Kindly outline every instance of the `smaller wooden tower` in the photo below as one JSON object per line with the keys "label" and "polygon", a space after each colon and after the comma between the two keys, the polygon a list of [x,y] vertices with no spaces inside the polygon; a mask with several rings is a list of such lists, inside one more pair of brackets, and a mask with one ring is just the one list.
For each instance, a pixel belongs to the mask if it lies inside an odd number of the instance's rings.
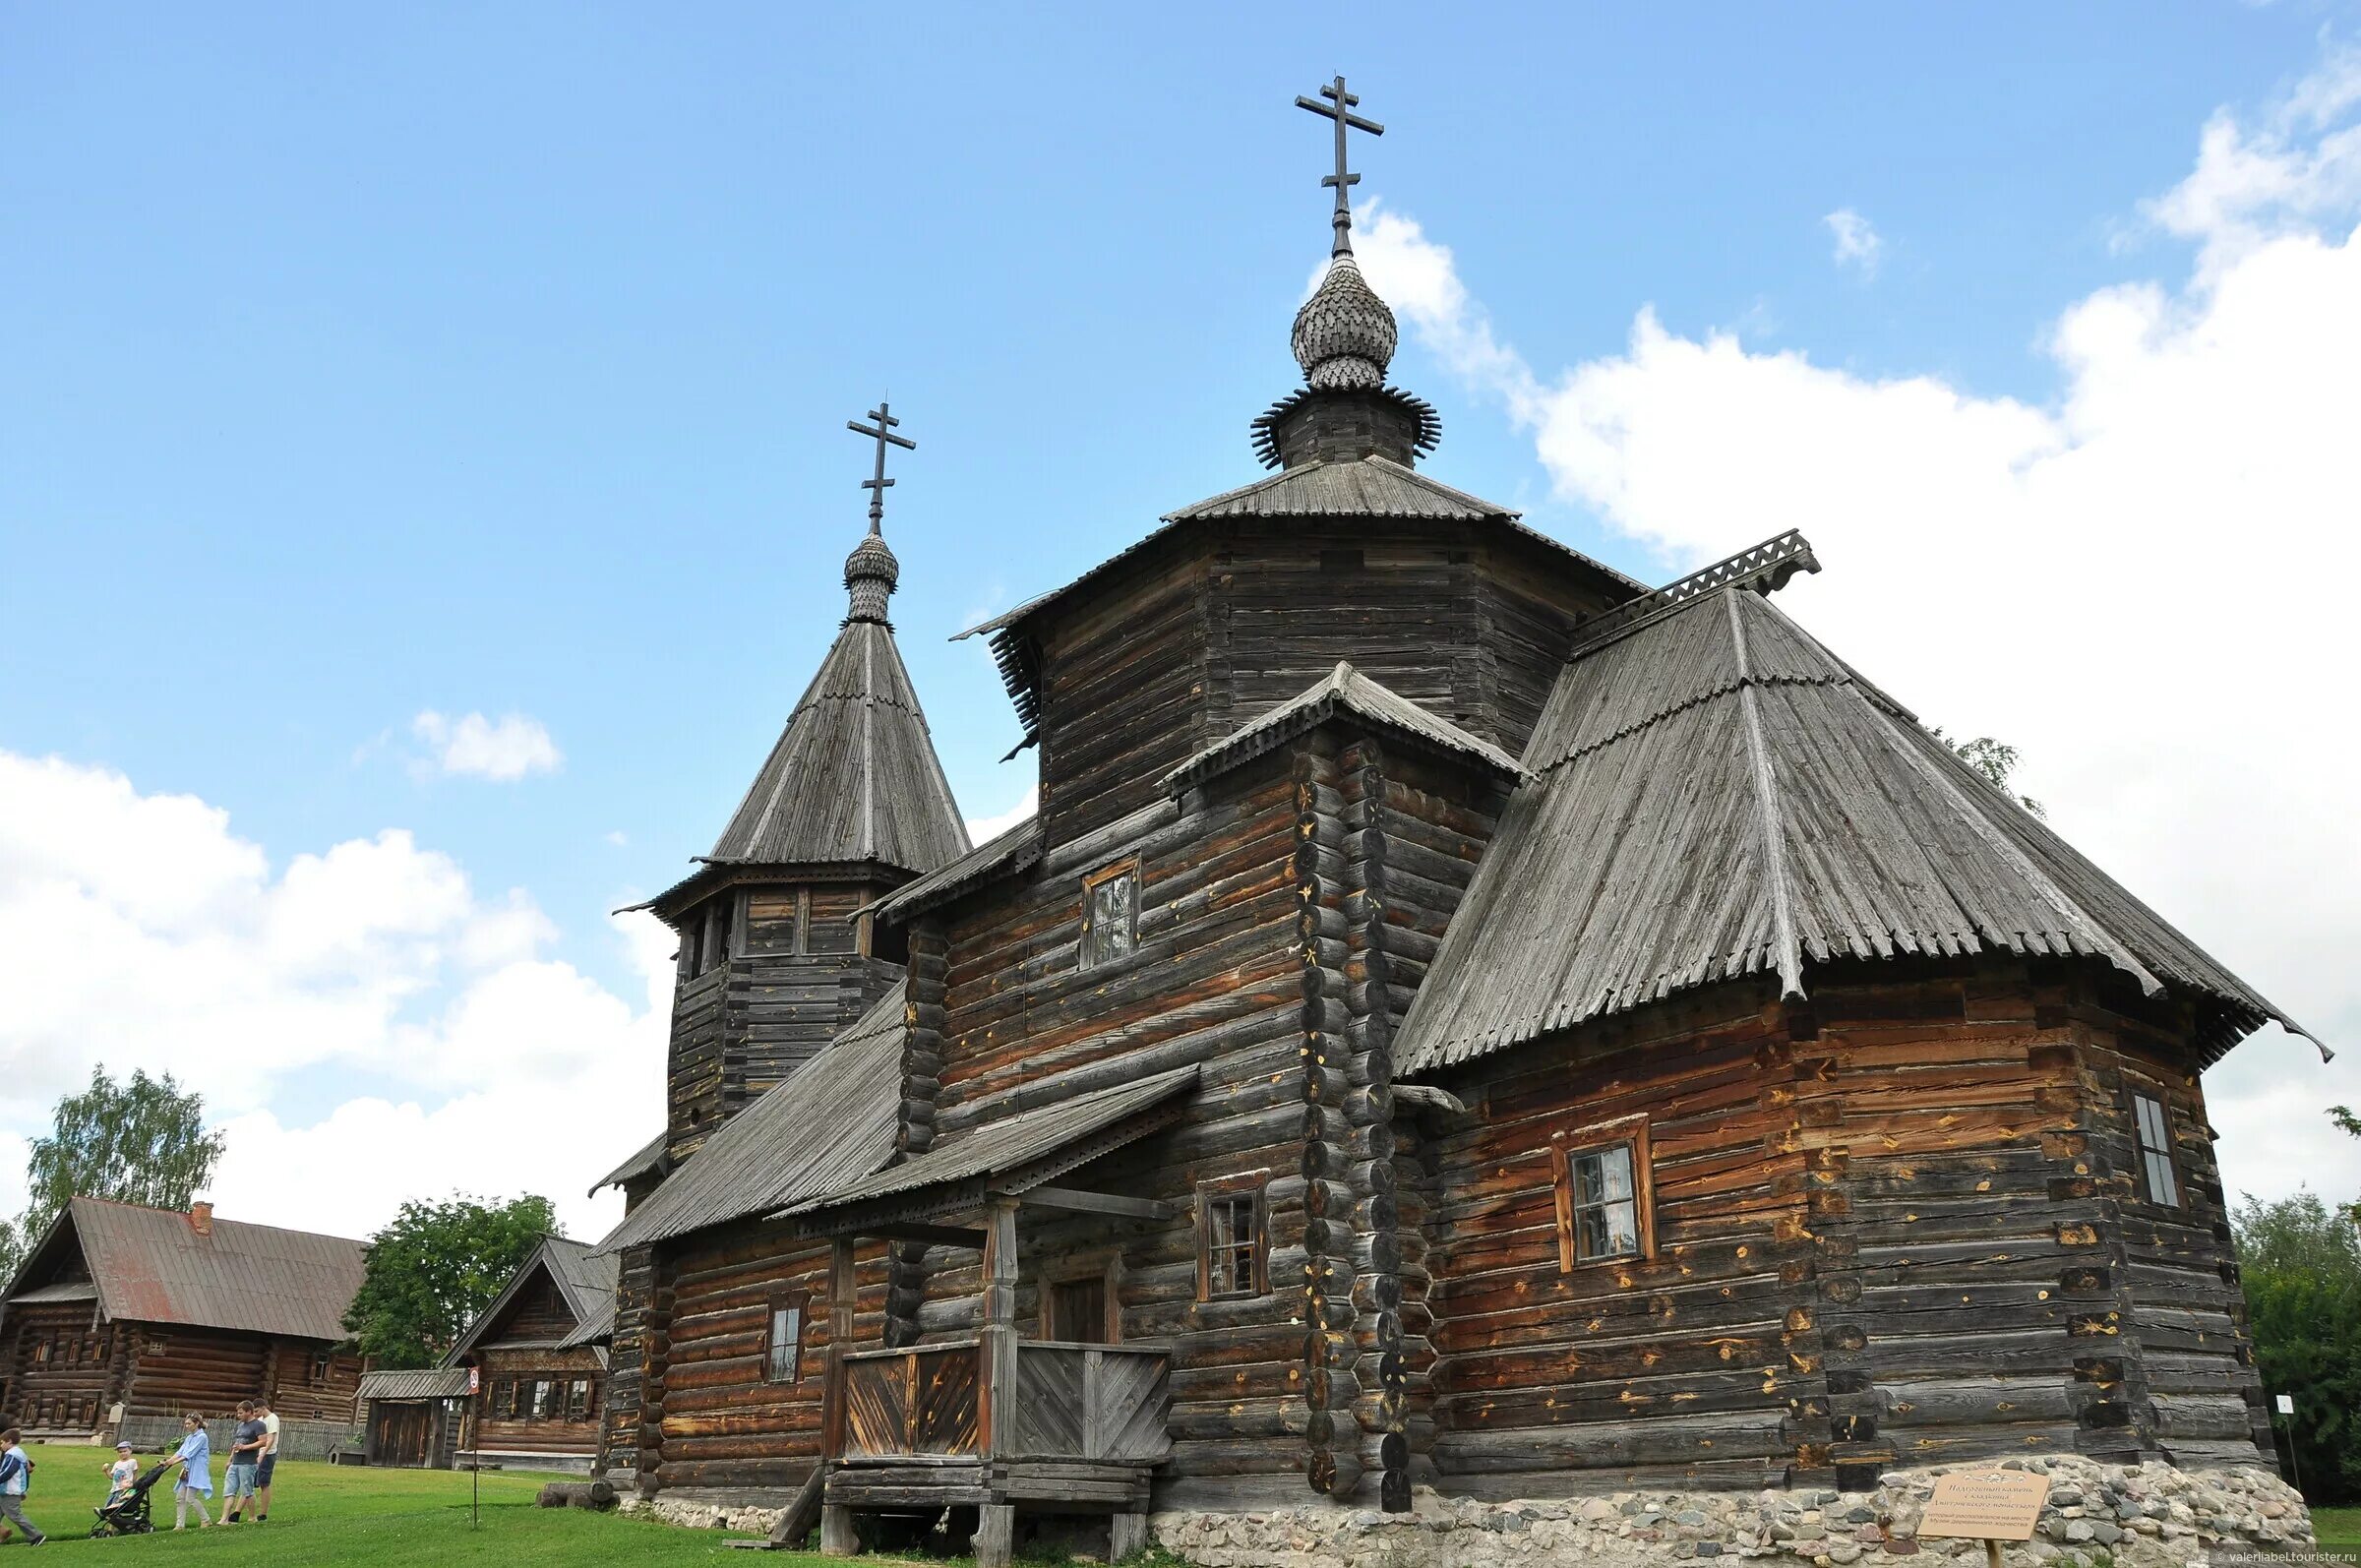
{"label": "smaller wooden tower", "polygon": [[971,846],[886,614],[901,569],[880,531],[886,446],[911,447],[881,402],[871,426],[850,427],[878,444],[868,532],[844,563],[848,615],[747,795],[697,871],[645,905],[679,933],[678,970],[668,1063],[668,1117],[663,1154],[675,1166],[699,1146],[712,1129],[815,1054],[896,983],[902,968],[873,952],[867,907],[897,886],[965,853]]}

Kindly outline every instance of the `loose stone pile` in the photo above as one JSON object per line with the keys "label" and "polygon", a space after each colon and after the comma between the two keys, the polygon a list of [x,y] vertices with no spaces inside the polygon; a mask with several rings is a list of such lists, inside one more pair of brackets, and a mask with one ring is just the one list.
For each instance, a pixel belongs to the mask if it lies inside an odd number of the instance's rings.
{"label": "loose stone pile", "polygon": [[785,1507],[717,1504],[687,1497],[667,1497],[660,1494],[652,1500],[628,1494],[619,1501],[622,1512],[644,1513],[664,1523],[687,1528],[719,1529],[766,1535],[787,1511]]}
{"label": "loose stone pile", "polygon": [[[1891,1473],[1871,1493],[1809,1489],[1734,1493],[1633,1491],[1561,1501],[1486,1504],[1419,1490],[1409,1515],[1311,1506],[1242,1514],[1166,1513],[1151,1517],[1151,1537],[1167,1550],[1202,1568],[1633,1568],[1678,1560],[1735,1558],[1786,1568],[1869,1565],[1904,1556],[1982,1565],[1982,1543],[1915,1535],[1938,1470]],[[2164,1465],[2106,1466],[2074,1456],[2002,1461],[2001,1468],[2045,1474],[2051,1490],[2032,1540],[2005,1548],[2009,1567],[2195,1568],[2221,1554],[2301,1551],[2312,1546],[2311,1521],[2299,1494],[2273,1475],[2255,1469],[2186,1471]]]}

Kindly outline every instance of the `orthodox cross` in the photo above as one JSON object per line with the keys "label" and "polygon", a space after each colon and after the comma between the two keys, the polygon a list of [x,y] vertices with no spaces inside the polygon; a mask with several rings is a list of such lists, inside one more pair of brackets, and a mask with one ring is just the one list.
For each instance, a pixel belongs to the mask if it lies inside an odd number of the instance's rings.
{"label": "orthodox cross", "polygon": [[869,411],[868,417],[877,422],[873,427],[855,421],[847,422],[849,431],[874,439],[877,445],[874,477],[862,482],[862,487],[872,492],[869,508],[869,516],[872,534],[880,534],[883,506],[882,491],[895,483],[885,472],[888,444],[907,450],[916,450],[916,442],[891,432],[902,422],[889,415],[889,403],[881,399],[878,408]]}
{"label": "orthodox cross", "polygon": [[1332,222],[1335,233],[1332,255],[1351,255],[1350,229],[1351,223],[1348,188],[1359,183],[1361,176],[1348,170],[1347,132],[1353,128],[1374,135],[1383,135],[1384,126],[1350,112],[1361,99],[1346,90],[1346,79],[1340,75],[1317,90],[1322,98],[1332,100],[1327,104],[1300,94],[1296,99],[1297,106],[1332,119],[1335,124],[1335,172],[1320,183],[1335,190],[1335,205]]}

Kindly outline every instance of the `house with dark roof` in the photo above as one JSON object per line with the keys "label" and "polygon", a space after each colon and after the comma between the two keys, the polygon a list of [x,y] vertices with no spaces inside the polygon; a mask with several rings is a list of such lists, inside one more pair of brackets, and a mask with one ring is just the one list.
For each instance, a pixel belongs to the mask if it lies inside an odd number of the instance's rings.
{"label": "house with dark roof", "polygon": [[[1037,816],[968,850],[889,635],[874,535],[846,568],[855,606],[815,693],[871,682],[864,707],[799,712],[714,858],[654,907],[682,935],[667,1139],[617,1168],[635,1202],[600,1249],[620,1261],[604,1467],[644,1493],[792,1503],[785,1539],[816,1515],[828,1551],[942,1535],[997,1566],[1029,1535],[1096,1517],[1116,1556],[1142,1542],[1148,1509],[1411,1508],[1416,1490],[1498,1500],[1626,1488],[1858,1487],[1912,1465],[2057,1453],[2206,1468],[2274,1462],[2199,1073],[2282,1012],[1974,771],[1771,597],[1820,561],[1790,532],[1654,589],[1526,528],[1511,511],[1423,473],[1440,433],[1433,408],[1386,383],[1397,327],[1354,260],[1341,176],[1331,262],[1291,333],[1303,384],[1251,425],[1270,476],[1179,511],[1098,567],[982,627],[1041,773]],[[765,965],[817,962],[818,893],[859,884],[826,947],[836,989]]]}
{"label": "house with dark roof", "polygon": [[99,1442],[121,1432],[144,1442],[170,1430],[190,1412],[220,1418],[242,1398],[261,1395],[285,1420],[350,1422],[362,1362],[347,1347],[342,1319],[363,1280],[363,1246],[358,1241],[216,1218],[210,1203],[200,1202],[184,1213],[80,1197],[73,1199],[34,1246],[0,1299],[0,1417],[45,1440]]}
{"label": "house with dark roof", "polygon": [[[453,1346],[438,1374],[446,1381],[429,1385],[410,1374],[371,1374],[381,1381],[371,1392],[391,1406],[448,1398],[454,1386],[463,1395],[470,1371],[475,1385],[452,1458],[464,1462],[589,1471],[599,1445],[615,1317],[616,1256],[561,1236],[546,1237]],[[434,1421],[389,1411],[384,1418],[389,1451],[415,1452]]]}

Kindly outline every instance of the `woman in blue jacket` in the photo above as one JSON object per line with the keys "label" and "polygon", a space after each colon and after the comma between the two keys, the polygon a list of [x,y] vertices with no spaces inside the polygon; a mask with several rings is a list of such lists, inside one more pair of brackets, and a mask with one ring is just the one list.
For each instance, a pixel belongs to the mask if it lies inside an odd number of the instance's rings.
{"label": "woman in blue jacket", "polygon": [[192,1413],[184,1417],[185,1437],[172,1458],[181,1470],[174,1486],[175,1530],[185,1529],[188,1508],[194,1505],[203,1526],[211,1527],[214,1522],[208,1511],[206,1500],[212,1497],[213,1489],[210,1472],[210,1436],[202,1417]]}

